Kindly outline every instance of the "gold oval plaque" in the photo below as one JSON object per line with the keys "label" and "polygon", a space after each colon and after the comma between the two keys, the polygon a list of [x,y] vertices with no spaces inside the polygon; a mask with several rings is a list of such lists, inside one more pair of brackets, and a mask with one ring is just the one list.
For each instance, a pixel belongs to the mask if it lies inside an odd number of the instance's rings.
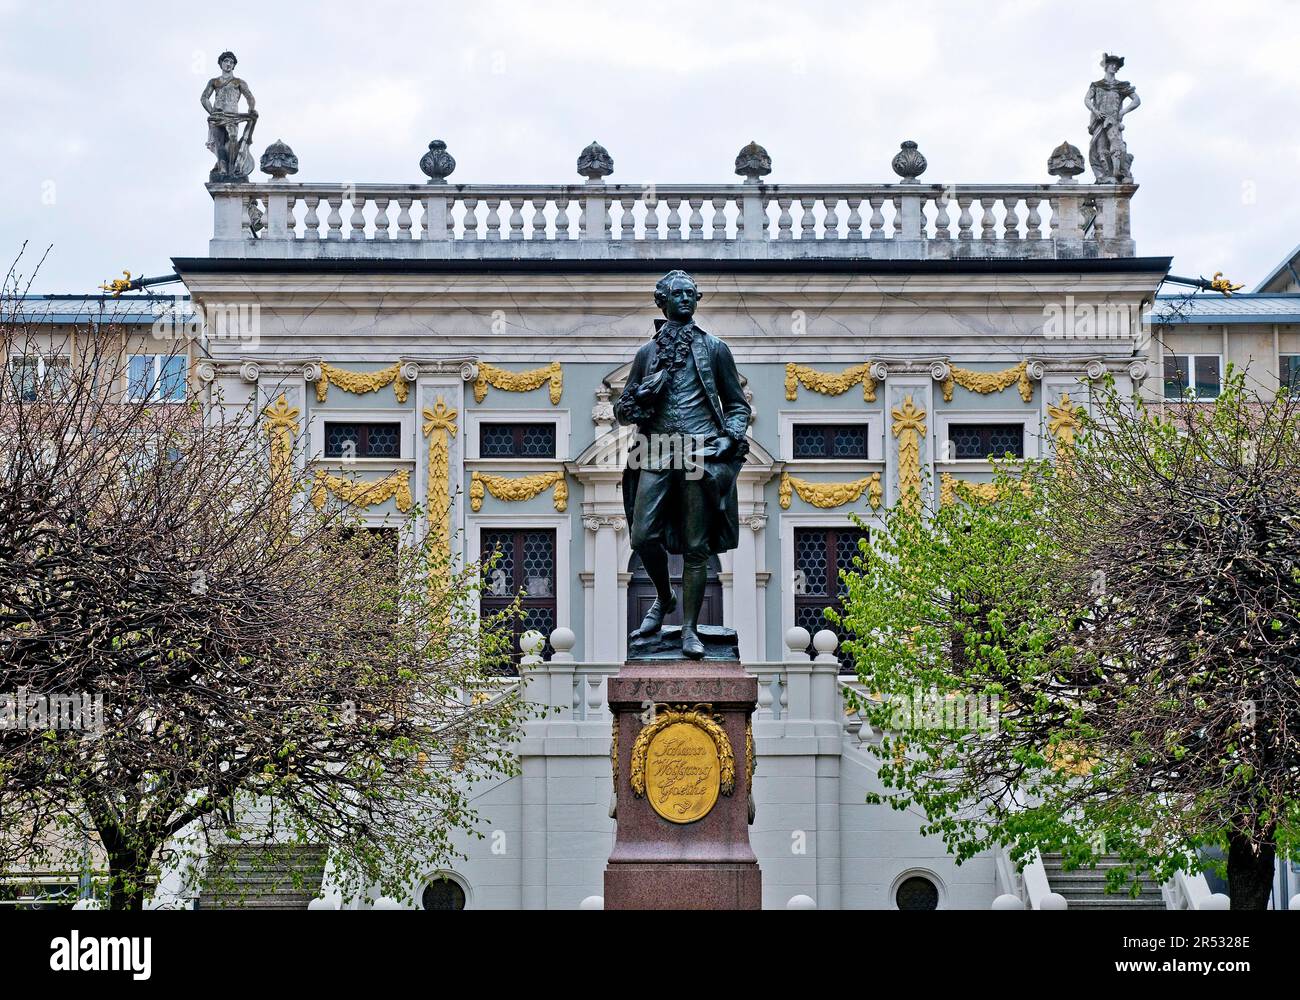
{"label": "gold oval plaque", "polygon": [[718,751],[712,736],[702,728],[690,722],[678,721],[660,729],[650,741],[646,756],[645,779],[647,797],[652,807],[660,816],[674,823],[691,823],[706,816],[717,802],[721,786],[721,766]]}

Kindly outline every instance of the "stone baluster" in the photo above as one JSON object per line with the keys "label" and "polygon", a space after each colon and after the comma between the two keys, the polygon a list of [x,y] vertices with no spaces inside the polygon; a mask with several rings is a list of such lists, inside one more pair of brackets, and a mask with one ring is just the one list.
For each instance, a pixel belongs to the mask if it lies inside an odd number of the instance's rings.
{"label": "stone baluster", "polygon": [[452,237],[451,228],[451,216],[447,195],[441,191],[430,190],[424,197],[423,240],[446,241]]}
{"label": "stone baluster", "polygon": [[1039,211],[1040,199],[1036,197],[1026,197],[1025,202],[1027,208],[1026,231],[1026,239],[1031,240],[1041,240],[1043,237],[1041,217]]}
{"label": "stone baluster", "polygon": [[958,224],[958,241],[968,241],[973,239],[973,217],[971,211],[972,199],[968,197],[958,196],[957,201],[960,210]]}
{"label": "stone baluster", "polygon": [[996,199],[986,197],[981,200],[983,211],[981,222],[981,240],[988,241],[995,240],[996,221],[993,208]]}
{"label": "stone baluster", "polygon": [[776,201],[779,208],[777,239],[783,241],[792,239],[792,227],[793,221],[790,209],[792,200],[788,198],[777,198]]}
{"label": "stone baluster", "polygon": [[799,202],[803,209],[799,225],[799,238],[809,240],[816,239],[816,220],[814,212],[816,198],[802,198]]}
{"label": "stone baluster", "polygon": [[893,207],[893,238],[900,238],[903,230],[903,217],[902,200],[901,196],[896,196],[891,199]]}
{"label": "stone baluster", "polygon": [[329,209],[326,222],[327,226],[326,240],[342,240],[342,218],[341,211],[343,199],[341,195],[330,196],[326,199]]}
{"label": "stone baluster", "polygon": [[319,196],[305,196],[304,200],[306,207],[303,239],[310,241],[319,241],[320,237],[319,227],[320,222],[317,210],[320,200]]}
{"label": "stone baluster", "polygon": [[530,200],[532,211],[531,230],[526,238],[533,240],[548,240],[548,226],[545,211],[548,199],[535,197]]}
{"label": "stone baluster", "polygon": [[869,239],[880,239],[884,238],[883,228],[884,220],[882,208],[884,200],[882,197],[872,196],[868,200],[872,210],[869,222],[870,233]]}
{"label": "stone baluster", "polygon": [[511,210],[509,221],[509,241],[523,240],[524,221],[522,210],[524,202],[522,198],[513,197],[508,200]]}
{"label": "stone baluster", "polygon": [[644,240],[654,240],[660,238],[659,228],[658,199],[653,196],[649,196],[645,198]]}
{"label": "stone baluster", "polygon": [[376,197],[375,202],[377,210],[375,222],[374,240],[390,240],[390,222],[388,214],[388,210],[392,200],[385,197]]}
{"label": "stone baluster", "polygon": [[952,240],[951,222],[948,211],[949,199],[946,192],[941,192],[934,200],[936,208],[935,225],[935,238],[939,240]]}
{"label": "stone baluster", "polygon": [[682,238],[681,220],[679,210],[681,203],[681,198],[667,198],[668,210],[666,222],[666,238],[671,240]]}
{"label": "stone baluster", "polygon": [[688,199],[690,210],[688,226],[689,226],[689,240],[703,240],[703,218],[701,210],[703,203],[703,199],[697,198]]}
{"label": "stone baluster", "polygon": [[413,200],[409,197],[397,197],[397,201],[399,208],[397,223],[398,230],[396,239],[400,241],[408,241],[412,239],[412,221],[410,210]]}
{"label": "stone baluster", "polygon": [[824,199],[825,213],[823,224],[823,239],[828,240],[840,240],[839,220],[837,209],[839,201],[838,196],[832,195]]}
{"label": "stone baluster", "polygon": [[1003,241],[1019,241],[1020,237],[1019,228],[1020,224],[1019,211],[1019,197],[1011,196],[1003,199],[1004,210]]}
{"label": "stone baluster", "polygon": [[847,221],[847,239],[852,240],[859,240],[863,238],[861,230],[862,226],[862,220],[860,212],[861,198],[848,198],[847,202],[849,209],[849,213]]}
{"label": "stone baluster", "polygon": [[[563,228],[562,233],[557,229],[557,239],[575,239],[574,233],[576,230],[577,238],[581,238],[582,232],[581,228],[582,224],[580,203],[575,199],[571,197],[565,203],[563,214]],[[574,215],[575,209],[578,213],[577,224],[574,225]],[[557,228],[559,224],[559,217],[557,217]]]}
{"label": "stone baluster", "polygon": [[726,209],[728,202],[726,198],[712,198],[711,205],[713,210],[711,238],[715,240],[725,240],[727,233],[727,226]]}
{"label": "stone baluster", "polygon": [[354,191],[350,196],[351,213],[349,223],[348,240],[364,240],[366,223],[364,210],[367,199]]}
{"label": "stone baluster", "polygon": [[634,214],[636,199],[630,196],[623,196],[618,202],[621,211],[620,228],[619,234],[622,241],[634,241],[636,222]]}
{"label": "stone baluster", "polygon": [[486,219],[486,239],[492,241],[498,241],[502,239],[501,222],[499,211],[502,199],[490,197],[487,201],[488,209]]}
{"label": "stone baluster", "polygon": [[466,196],[463,200],[464,212],[463,223],[464,229],[463,238],[467,240],[480,240],[484,238],[481,232],[477,211],[479,199]]}

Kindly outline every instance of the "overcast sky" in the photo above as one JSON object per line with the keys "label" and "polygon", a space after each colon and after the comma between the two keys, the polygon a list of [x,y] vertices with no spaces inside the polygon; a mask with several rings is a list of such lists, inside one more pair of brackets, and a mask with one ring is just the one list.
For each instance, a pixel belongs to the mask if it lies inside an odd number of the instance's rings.
{"label": "overcast sky", "polygon": [[924,179],[935,183],[1047,181],[1046,156],[1065,138],[1087,152],[1085,92],[1104,50],[1121,54],[1143,104],[1125,123],[1137,183],[1132,225],[1139,253],[1175,256],[1174,273],[1208,275],[1219,269],[1251,288],[1300,241],[1300,9],[1296,2],[1121,2],[1042,0],[859,2],[558,2],[511,0],[212,3],[0,0],[0,88],[7,110],[1,165],[0,248],[8,261],[26,239],[31,257],[54,245],[33,290],[84,293],[123,269],[151,275],[169,272],[171,256],[205,255],[213,211],[203,184],[212,163],[199,96],[221,50],[233,48],[261,113],[253,152],[282,137],[300,157],[299,181],[419,182],[418,160],[433,137],[447,140],[460,182],[576,182],[576,154],[596,137],[615,157],[614,182],[732,182],[734,154],[751,138],[766,146],[774,162],[770,182],[886,182],[900,140],[914,138],[931,164]]}

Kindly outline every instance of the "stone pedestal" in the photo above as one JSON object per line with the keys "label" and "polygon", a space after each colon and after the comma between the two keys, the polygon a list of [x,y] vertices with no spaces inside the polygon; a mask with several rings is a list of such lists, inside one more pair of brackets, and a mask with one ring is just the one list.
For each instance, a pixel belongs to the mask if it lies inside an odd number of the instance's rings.
{"label": "stone pedestal", "polygon": [[605,872],[605,909],[760,909],[762,876],[748,838],[751,815],[752,736],[748,726],[757,701],[757,679],[745,673],[738,661],[629,661],[608,683],[608,700],[614,720],[615,747],[616,841]]}

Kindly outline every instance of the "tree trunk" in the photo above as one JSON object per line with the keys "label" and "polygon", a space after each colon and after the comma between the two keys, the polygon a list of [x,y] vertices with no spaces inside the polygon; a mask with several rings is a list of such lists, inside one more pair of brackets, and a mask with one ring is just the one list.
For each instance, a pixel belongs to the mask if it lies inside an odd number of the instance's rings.
{"label": "tree trunk", "polygon": [[1234,834],[1229,839],[1227,866],[1228,886],[1231,898],[1231,910],[1263,910],[1267,909],[1273,881],[1276,848],[1273,844],[1254,845],[1249,838],[1241,834]]}
{"label": "tree trunk", "polygon": [[149,860],[152,852],[137,851],[126,849],[109,852],[109,910],[142,910],[146,889],[146,881],[149,871]]}

